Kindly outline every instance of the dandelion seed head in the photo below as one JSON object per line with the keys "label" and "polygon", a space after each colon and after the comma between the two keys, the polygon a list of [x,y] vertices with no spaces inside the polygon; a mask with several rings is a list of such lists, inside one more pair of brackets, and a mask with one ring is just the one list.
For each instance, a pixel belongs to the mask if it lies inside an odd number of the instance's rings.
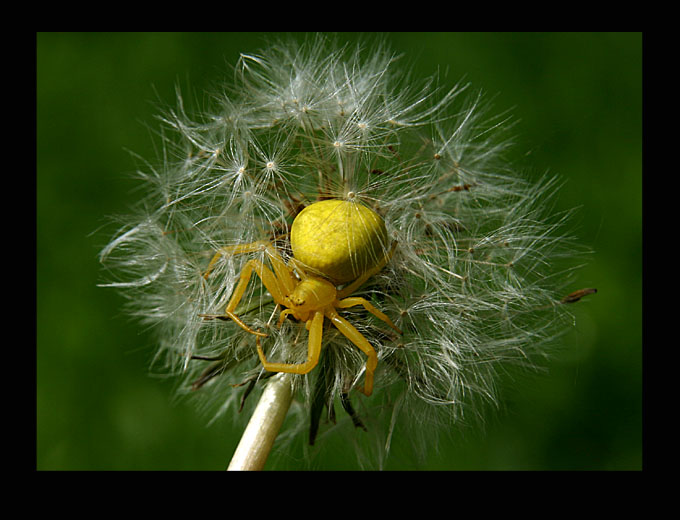
{"label": "dandelion seed head", "polygon": [[[321,35],[301,43],[278,42],[259,53],[242,54],[235,68],[234,83],[214,95],[215,106],[193,116],[178,90],[176,106],[159,117],[161,152],[157,165],[146,162],[140,177],[148,191],[136,214],[122,218],[120,230],[99,256],[113,278],[104,285],[120,288],[128,297],[130,312],[156,328],[158,336],[156,363],[181,378],[181,392],[198,396],[216,418],[238,413],[245,389],[258,393],[263,375],[252,334],[225,320],[201,318],[222,314],[248,261],[271,265],[271,252],[264,246],[246,254],[224,255],[203,275],[217,250],[252,243],[271,243],[286,263],[298,260],[293,237],[297,215],[315,202],[336,199],[377,214],[384,228],[375,244],[365,219],[347,232],[344,241],[369,236],[362,261],[367,265],[397,242],[390,262],[355,292],[391,318],[403,334],[399,335],[363,309],[347,308],[341,313],[376,350],[375,392],[369,399],[356,393],[366,375],[366,357],[332,326],[324,329],[322,356],[315,370],[295,377],[298,421],[290,421],[282,437],[293,439],[304,433],[317,409],[352,429],[355,418],[334,410],[347,395],[385,454],[400,420],[414,424],[444,417],[444,424],[465,423],[483,415],[483,403],[497,403],[497,375],[513,365],[533,367],[564,328],[566,311],[560,303],[574,271],[573,261],[580,248],[566,234],[567,214],[554,214],[549,205],[559,185],[553,177],[531,183],[509,165],[504,157],[511,144],[509,114],[492,115],[483,95],[460,83],[446,90],[433,79],[415,80],[383,42],[370,47],[337,46]],[[286,318],[278,328],[280,310],[265,287],[253,275],[235,312],[251,329],[267,331],[267,357],[287,363],[303,363],[308,356],[308,333],[303,322]],[[304,232],[311,251],[330,234],[320,224]],[[337,280],[341,287],[367,268],[362,267]],[[335,428],[322,421],[321,437]]]}

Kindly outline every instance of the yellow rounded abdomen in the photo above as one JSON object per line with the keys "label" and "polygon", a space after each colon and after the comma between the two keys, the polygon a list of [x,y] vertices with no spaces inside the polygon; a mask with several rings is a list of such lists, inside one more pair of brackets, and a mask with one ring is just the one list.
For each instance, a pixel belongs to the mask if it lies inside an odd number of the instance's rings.
{"label": "yellow rounded abdomen", "polygon": [[358,203],[344,200],[323,200],[309,205],[298,214],[293,223],[291,230],[291,245],[294,257],[310,269],[312,274],[316,272],[325,276],[337,285],[354,280],[383,259],[388,249],[388,237],[384,221],[376,212]]}

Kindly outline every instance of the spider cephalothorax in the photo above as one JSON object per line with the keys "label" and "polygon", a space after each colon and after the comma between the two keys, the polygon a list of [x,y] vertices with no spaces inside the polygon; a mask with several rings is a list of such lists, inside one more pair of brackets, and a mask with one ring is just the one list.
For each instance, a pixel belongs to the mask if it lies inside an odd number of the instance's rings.
{"label": "spider cephalothorax", "polygon": [[[221,256],[247,253],[265,249],[271,262],[272,270],[258,259],[250,259],[244,266],[240,274],[240,279],[225,310],[225,315],[247,331],[257,336],[256,343],[259,357],[265,369],[272,372],[307,373],[317,365],[321,350],[324,318],[328,318],[338,330],[367,356],[365,383],[363,391],[366,396],[372,394],[374,373],[377,365],[377,355],[370,343],[353,325],[339,314],[337,310],[360,305],[401,334],[400,329],[385,315],[364,298],[349,296],[372,276],[382,270],[394,253],[396,241],[388,248],[387,233],[383,219],[372,210],[354,201],[332,199],[313,203],[298,214],[293,223],[290,236],[293,255],[287,264],[271,242],[263,241],[220,248],[211,261],[205,276],[209,275],[211,269]],[[280,314],[279,327],[288,314],[305,323],[309,336],[307,361],[297,364],[273,363],[267,361],[261,347],[260,338],[267,335],[247,326],[234,312],[242,298],[254,270],[275,302],[284,308]]]}

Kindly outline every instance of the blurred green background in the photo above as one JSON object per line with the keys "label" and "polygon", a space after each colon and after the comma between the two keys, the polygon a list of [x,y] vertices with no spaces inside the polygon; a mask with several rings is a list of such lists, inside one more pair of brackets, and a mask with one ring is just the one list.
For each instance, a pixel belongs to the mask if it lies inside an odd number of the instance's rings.
{"label": "blurred green background", "polygon": [[[173,104],[177,82],[198,96],[223,78],[240,53],[262,49],[266,35],[259,33],[37,33],[37,469],[44,470],[221,470],[226,468],[241,432],[225,418],[208,427],[191,402],[173,399],[173,381],[149,375],[148,366],[155,349],[148,332],[121,312],[122,298],[116,291],[95,286],[105,280],[96,255],[112,234],[106,217],[125,212],[139,194],[129,174],[138,166],[127,150],[153,160],[156,154],[148,126],[155,129],[156,101]],[[564,340],[566,347],[549,366],[549,371],[502,387],[503,409],[489,416],[485,429],[452,434],[423,462],[395,456],[385,469],[558,470],[636,470],[642,468],[642,213],[641,195],[642,35],[637,33],[389,33],[386,40],[416,66],[416,77],[439,72],[449,85],[463,77],[492,96],[498,112],[509,108],[520,122],[514,129],[517,158],[532,165],[532,175],[554,172],[566,181],[557,204],[559,210],[579,206],[577,236],[595,251],[573,288],[598,287],[599,293],[573,306],[577,326]],[[329,453],[316,464],[323,469],[355,469],[354,462]],[[356,41],[360,33],[338,34],[339,40]]]}

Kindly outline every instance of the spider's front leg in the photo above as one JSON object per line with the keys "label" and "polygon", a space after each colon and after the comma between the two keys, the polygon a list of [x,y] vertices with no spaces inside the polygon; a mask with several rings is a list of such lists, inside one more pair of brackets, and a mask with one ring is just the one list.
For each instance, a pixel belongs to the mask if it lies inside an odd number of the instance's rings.
{"label": "spider's front leg", "polygon": [[274,372],[282,372],[300,374],[305,374],[311,371],[317,364],[319,360],[321,350],[323,329],[324,312],[314,312],[308,323],[310,323],[309,334],[307,360],[299,364],[273,363],[268,362],[265,357],[262,349],[259,337],[256,340],[258,355],[263,366],[267,371]]}
{"label": "spider's front leg", "polygon": [[336,308],[349,308],[357,305],[361,305],[369,312],[386,323],[399,334],[401,335],[402,331],[391,321],[389,317],[375,307],[363,297],[348,297],[336,302]]}
{"label": "spider's front leg", "polygon": [[266,334],[255,331],[246,325],[234,312],[245,292],[253,271],[257,274],[261,281],[276,303],[283,305],[285,296],[293,289],[294,285],[293,275],[274,247],[269,242],[257,242],[249,244],[245,244],[221,248],[212,259],[204,276],[206,280],[216,261],[225,254],[239,254],[263,250],[267,252],[274,268],[274,273],[258,259],[250,259],[244,266],[239,277],[239,282],[234,290],[225,310],[225,316],[231,319],[249,333],[266,338]]}
{"label": "spider's front leg", "polygon": [[260,260],[254,259],[250,259],[244,266],[241,272],[239,281],[224,312],[225,315],[230,318],[245,330],[254,335],[266,337],[267,334],[255,331],[250,328],[233,312],[240,302],[250,280],[253,270],[258,275],[266,289],[270,292],[275,302],[280,303],[283,301],[283,294],[277,278],[272,271],[265,266]]}
{"label": "spider's front leg", "polygon": [[286,293],[290,293],[294,288],[296,284],[296,280],[291,270],[286,264],[272,243],[265,241],[258,241],[252,243],[229,246],[225,246],[218,249],[210,262],[206,271],[203,276],[206,281],[212,270],[215,263],[223,256],[230,256],[260,251],[264,250],[269,257],[279,282]]}
{"label": "spider's front leg", "polygon": [[367,340],[353,325],[331,308],[326,309],[326,315],[338,330],[367,356],[365,380],[363,392],[366,396],[370,396],[372,393],[374,377],[374,373],[378,363],[377,355],[374,349]]}

